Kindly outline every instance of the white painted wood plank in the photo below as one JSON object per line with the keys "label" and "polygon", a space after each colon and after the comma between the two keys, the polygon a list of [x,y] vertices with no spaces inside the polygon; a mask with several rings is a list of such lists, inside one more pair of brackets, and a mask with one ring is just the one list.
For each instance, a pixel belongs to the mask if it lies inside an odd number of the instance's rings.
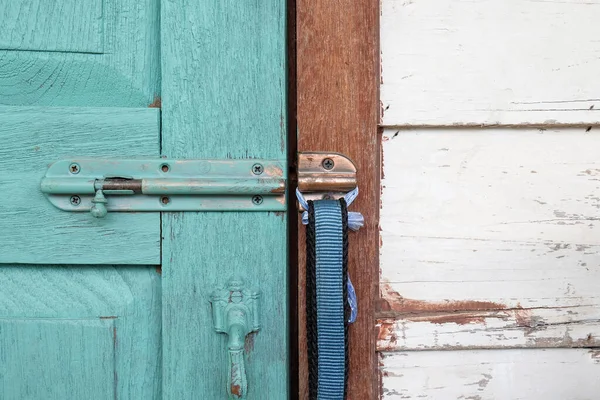
{"label": "white painted wood plank", "polygon": [[582,306],[566,308],[543,308],[533,309],[521,308],[490,310],[447,311],[412,313],[399,313],[390,318],[381,317],[378,321],[378,339],[377,346],[380,351],[427,350],[463,348],[479,348],[483,349],[506,348],[539,348],[596,347],[600,346],[600,305]]}
{"label": "white painted wood plank", "polygon": [[600,121],[600,80],[593,79],[600,67],[600,41],[598,37],[598,21],[600,17],[600,0],[531,1],[515,0],[494,1],[488,0],[383,0],[381,24],[382,78],[381,93],[384,126],[426,125],[545,124],[592,124]]}
{"label": "white painted wood plank", "polygon": [[585,400],[597,399],[600,388],[600,366],[597,362],[597,352],[583,349],[554,349],[548,350],[531,349],[525,350],[464,351],[430,352],[386,353],[382,355],[383,399],[488,400]]}
{"label": "white painted wood plank", "polygon": [[381,270],[382,280],[381,324],[379,348],[388,350],[445,348],[556,347],[600,345],[600,323],[598,285],[600,281],[600,235],[598,231],[600,182],[597,149],[600,144],[600,134],[575,128],[556,130],[437,130],[387,131],[384,136],[384,171],[381,220],[382,236]]}

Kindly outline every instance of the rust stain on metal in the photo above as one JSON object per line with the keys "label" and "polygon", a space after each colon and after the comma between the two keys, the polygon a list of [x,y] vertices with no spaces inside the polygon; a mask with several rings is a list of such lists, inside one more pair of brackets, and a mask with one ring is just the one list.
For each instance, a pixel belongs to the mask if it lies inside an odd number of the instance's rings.
{"label": "rust stain on metal", "polygon": [[281,182],[278,187],[275,188],[270,191],[271,193],[276,194],[281,194],[285,193],[285,183],[283,182]]}
{"label": "rust stain on metal", "polygon": [[161,266],[157,266],[156,268],[156,272],[160,275],[162,275],[162,268]]}
{"label": "rust stain on metal", "polygon": [[153,102],[147,106],[150,108],[161,108],[161,97],[159,96],[155,96]]}
{"label": "rust stain on metal", "polygon": [[281,167],[274,165],[267,165],[265,168],[265,172],[268,176],[273,177],[283,177],[283,170]]}
{"label": "rust stain on metal", "polygon": [[286,204],[286,200],[285,196],[275,196],[275,200],[279,202],[280,204],[284,205]]}
{"label": "rust stain on metal", "polygon": [[249,334],[248,334],[245,341],[244,349],[246,353],[246,354],[250,354],[253,350],[254,349],[254,345],[255,333],[253,332]]}
{"label": "rust stain on metal", "polygon": [[503,304],[485,301],[463,300],[446,300],[442,302],[432,302],[405,298],[393,289],[389,283],[381,283],[381,289],[382,297],[379,303],[380,311],[394,311],[401,314],[420,314],[430,312],[448,312],[471,311],[482,311],[505,310],[507,307]]}
{"label": "rust stain on metal", "polygon": [[231,394],[239,398],[241,395],[241,389],[240,385],[235,385],[235,384],[231,386]]}
{"label": "rust stain on metal", "polygon": [[[332,153],[300,153],[298,156],[298,186],[301,191],[305,193],[314,192],[336,192],[340,191],[344,193],[353,189],[357,186],[357,169],[352,160],[342,154]],[[330,170],[325,170],[322,165],[324,160],[333,160],[333,166]]]}

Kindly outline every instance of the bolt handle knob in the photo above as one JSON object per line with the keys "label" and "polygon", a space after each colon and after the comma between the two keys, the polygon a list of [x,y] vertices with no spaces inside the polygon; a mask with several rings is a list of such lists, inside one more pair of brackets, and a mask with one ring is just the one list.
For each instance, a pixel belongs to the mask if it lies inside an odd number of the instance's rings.
{"label": "bolt handle knob", "polygon": [[91,208],[90,213],[96,218],[102,218],[106,216],[108,212],[106,206],[107,200],[103,194],[102,190],[97,190],[94,199],[92,199],[92,203],[94,204]]}

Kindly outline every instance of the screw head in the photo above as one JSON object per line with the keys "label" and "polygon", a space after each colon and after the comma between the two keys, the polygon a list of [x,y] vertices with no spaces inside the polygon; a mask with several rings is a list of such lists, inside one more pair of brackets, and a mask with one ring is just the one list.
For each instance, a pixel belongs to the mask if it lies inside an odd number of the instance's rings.
{"label": "screw head", "polygon": [[263,197],[259,195],[256,195],[252,197],[252,201],[254,205],[259,205],[263,203]]}
{"label": "screw head", "polygon": [[80,168],[79,164],[75,163],[71,163],[69,167],[69,172],[73,174],[78,174],[80,172]]}
{"label": "screw head", "polygon": [[74,195],[70,197],[70,204],[73,206],[79,206],[81,203],[81,198],[79,196],[75,195]]}
{"label": "screw head", "polygon": [[165,173],[169,172],[170,168],[171,167],[167,164],[161,164],[160,168],[163,173]]}
{"label": "screw head", "polygon": [[257,163],[252,166],[252,170],[253,174],[257,175],[261,175],[264,171],[264,168],[262,164]]}
{"label": "screw head", "polygon": [[163,206],[165,206],[169,204],[170,202],[170,198],[166,196],[162,196],[164,197],[161,197],[160,201]]}
{"label": "screw head", "polygon": [[322,167],[327,170],[332,170],[335,164],[334,161],[330,158],[325,158],[322,162]]}

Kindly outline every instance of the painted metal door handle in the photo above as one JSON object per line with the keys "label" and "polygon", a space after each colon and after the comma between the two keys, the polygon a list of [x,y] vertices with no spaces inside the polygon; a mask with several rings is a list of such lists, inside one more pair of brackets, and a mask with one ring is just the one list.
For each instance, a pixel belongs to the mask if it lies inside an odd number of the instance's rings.
{"label": "painted metal door handle", "polygon": [[258,307],[259,293],[245,288],[242,280],[229,280],[227,288],[215,290],[211,296],[214,328],[217,332],[228,334],[227,349],[228,353],[227,392],[230,399],[246,399],[248,387],[244,357],[245,337],[252,332],[258,331],[260,327],[258,313]]}

